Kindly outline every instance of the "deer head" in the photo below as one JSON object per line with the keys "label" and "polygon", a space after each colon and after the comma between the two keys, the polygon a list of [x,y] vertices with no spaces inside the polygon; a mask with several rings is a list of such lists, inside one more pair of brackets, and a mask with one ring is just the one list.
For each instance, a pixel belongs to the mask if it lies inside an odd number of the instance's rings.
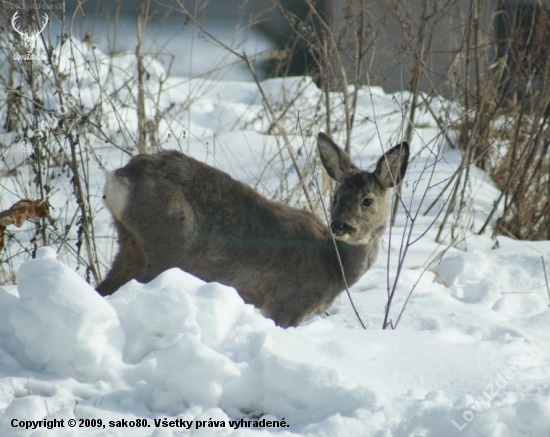
{"label": "deer head", "polygon": [[371,172],[362,171],[353,164],[348,154],[336,144],[325,133],[320,133],[318,139],[318,146],[322,162],[330,177],[339,183],[334,195],[331,210],[331,229],[336,239],[351,244],[365,245],[378,238],[381,233],[386,226],[389,210],[387,199],[389,189],[399,184],[405,175],[409,157],[409,145],[404,142],[392,148],[378,160],[375,171]]}

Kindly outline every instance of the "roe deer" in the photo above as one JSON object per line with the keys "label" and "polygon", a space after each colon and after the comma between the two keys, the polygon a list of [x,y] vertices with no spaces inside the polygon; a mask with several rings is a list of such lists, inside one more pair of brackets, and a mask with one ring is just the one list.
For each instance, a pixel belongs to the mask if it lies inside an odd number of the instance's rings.
{"label": "roe deer", "polygon": [[[252,304],[281,327],[297,326],[308,316],[326,310],[345,286],[329,229],[319,218],[310,212],[270,201],[245,184],[235,180],[225,173],[176,151],[166,151],[156,154],[143,154],[132,158],[126,166],[108,174],[105,190],[105,202],[113,217],[118,234],[119,251],[107,276],[97,289],[101,295],[109,295],[132,278],[146,283],[168,268],[178,267],[206,281],[214,281],[234,287],[245,301]],[[349,156],[324,133],[318,133],[318,148],[322,162],[330,177],[339,182],[331,208],[331,229],[335,237],[347,284],[352,285],[370,268],[377,256],[379,240],[386,226],[389,208],[387,200],[389,189],[401,181],[407,169],[409,147],[405,142],[391,149],[380,158],[373,173],[362,171],[352,164]]]}

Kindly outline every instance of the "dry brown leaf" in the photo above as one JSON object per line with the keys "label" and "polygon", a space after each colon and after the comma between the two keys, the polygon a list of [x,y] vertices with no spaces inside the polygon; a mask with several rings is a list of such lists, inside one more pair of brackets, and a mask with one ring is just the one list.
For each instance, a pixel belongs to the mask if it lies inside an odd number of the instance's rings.
{"label": "dry brown leaf", "polygon": [[46,217],[48,216],[47,206],[43,200],[34,200],[24,199],[14,204],[10,209],[0,212],[0,252],[4,247],[4,234],[5,228],[9,225],[14,225],[20,228],[27,219],[36,219]]}

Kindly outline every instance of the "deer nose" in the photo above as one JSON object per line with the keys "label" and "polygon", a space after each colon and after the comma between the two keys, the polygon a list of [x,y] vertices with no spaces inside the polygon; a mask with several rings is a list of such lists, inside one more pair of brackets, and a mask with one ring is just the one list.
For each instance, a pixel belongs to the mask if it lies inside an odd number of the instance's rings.
{"label": "deer nose", "polygon": [[334,220],[331,224],[331,229],[334,234],[339,235],[349,234],[353,231],[352,227],[343,222],[335,221]]}

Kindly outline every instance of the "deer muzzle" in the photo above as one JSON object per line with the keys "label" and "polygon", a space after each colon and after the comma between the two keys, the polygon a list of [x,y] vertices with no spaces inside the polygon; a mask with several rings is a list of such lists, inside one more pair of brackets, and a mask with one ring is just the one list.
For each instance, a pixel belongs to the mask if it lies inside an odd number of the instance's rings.
{"label": "deer muzzle", "polygon": [[331,229],[333,233],[337,236],[342,236],[347,234],[351,234],[354,230],[354,228],[353,228],[346,223],[338,221],[333,221],[331,224]]}

